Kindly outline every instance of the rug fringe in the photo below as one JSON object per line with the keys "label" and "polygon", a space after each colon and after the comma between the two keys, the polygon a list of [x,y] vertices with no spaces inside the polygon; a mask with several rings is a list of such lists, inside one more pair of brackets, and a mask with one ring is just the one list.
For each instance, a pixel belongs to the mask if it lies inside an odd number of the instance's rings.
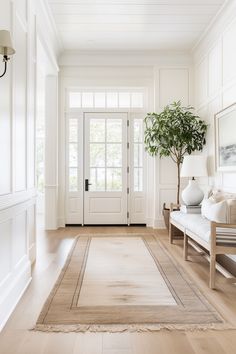
{"label": "rug fringe", "polygon": [[37,324],[31,331],[54,332],[61,332],[65,333],[74,332],[107,332],[111,333],[132,332],[153,332],[163,330],[167,330],[172,331],[176,330],[181,331],[194,331],[217,330],[235,330],[236,327],[225,323],[221,324],[212,323],[210,324],[168,324],[142,325],[138,324],[128,325],[86,325],[82,324],[70,325],[45,325]]}

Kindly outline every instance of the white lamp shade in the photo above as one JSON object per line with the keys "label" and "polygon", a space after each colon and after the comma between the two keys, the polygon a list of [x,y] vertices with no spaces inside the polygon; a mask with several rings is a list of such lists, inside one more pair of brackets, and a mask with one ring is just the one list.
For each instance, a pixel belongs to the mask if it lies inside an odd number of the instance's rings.
{"label": "white lamp shade", "polygon": [[13,55],[15,52],[15,50],[13,49],[10,32],[6,30],[0,30],[0,54],[3,55]]}
{"label": "white lamp shade", "polygon": [[188,156],[184,156],[184,158],[181,170],[181,177],[201,177],[206,176],[208,175],[207,170],[207,160],[206,156],[198,155],[186,155]]}

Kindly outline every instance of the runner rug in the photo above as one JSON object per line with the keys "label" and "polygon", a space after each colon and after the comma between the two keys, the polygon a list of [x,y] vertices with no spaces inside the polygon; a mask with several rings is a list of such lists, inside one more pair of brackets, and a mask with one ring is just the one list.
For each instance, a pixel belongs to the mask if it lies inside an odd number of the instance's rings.
{"label": "runner rug", "polygon": [[163,328],[170,329],[205,329],[210,328],[215,329],[228,328],[220,315],[200,292],[164,247],[162,243],[152,234],[141,234],[103,235],[91,234],[77,237],[64,267],[39,316],[35,329],[43,331],[60,331],[64,332],[77,331],[103,331],[116,332],[128,330],[133,331],[139,331],[158,330]]}

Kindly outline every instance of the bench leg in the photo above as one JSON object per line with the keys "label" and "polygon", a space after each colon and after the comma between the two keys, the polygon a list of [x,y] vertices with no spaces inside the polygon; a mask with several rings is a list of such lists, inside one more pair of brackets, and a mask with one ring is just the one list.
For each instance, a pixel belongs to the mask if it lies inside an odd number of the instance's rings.
{"label": "bench leg", "polygon": [[173,242],[173,231],[172,233],[173,227],[171,223],[169,223],[169,241],[171,245]]}
{"label": "bench leg", "polygon": [[216,265],[216,256],[215,254],[211,254],[210,257],[210,281],[209,285],[211,289],[215,289],[215,281]]}
{"label": "bench leg", "polygon": [[184,260],[187,261],[188,259],[188,235],[187,237],[186,233],[184,233],[184,252],[183,250]]}

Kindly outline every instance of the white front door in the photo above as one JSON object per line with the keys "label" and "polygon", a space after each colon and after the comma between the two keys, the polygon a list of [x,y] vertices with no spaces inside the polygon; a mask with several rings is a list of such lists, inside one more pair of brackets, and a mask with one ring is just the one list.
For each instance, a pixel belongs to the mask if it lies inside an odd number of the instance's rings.
{"label": "white front door", "polygon": [[84,113],[84,120],[85,133],[84,138],[84,224],[127,224],[128,220],[127,213],[127,113]]}

